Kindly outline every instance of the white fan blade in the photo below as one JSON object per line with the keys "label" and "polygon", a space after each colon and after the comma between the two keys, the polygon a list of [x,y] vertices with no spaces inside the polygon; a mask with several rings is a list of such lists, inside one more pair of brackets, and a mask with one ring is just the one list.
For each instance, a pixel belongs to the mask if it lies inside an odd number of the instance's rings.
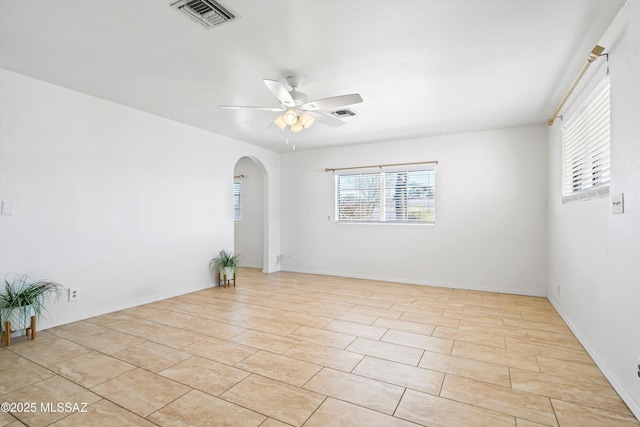
{"label": "white fan blade", "polygon": [[306,111],[306,113],[313,118],[318,122],[330,126],[335,127],[339,127],[345,124],[345,122],[332,116],[325,113],[310,111]]}
{"label": "white fan blade", "polygon": [[294,104],[294,101],[289,92],[278,80],[263,79],[263,81],[267,87],[276,97],[279,101],[287,105]]}
{"label": "white fan blade", "polygon": [[269,111],[273,111],[278,112],[286,110],[284,109],[286,108],[278,107],[264,107],[242,106],[236,106],[224,105],[220,105],[220,108],[229,109],[246,109],[250,110]]}
{"label": "white fan blade", "polygon": [[305,110],[330,110],[337,109],[342,107],[359,103],[363,102],[362,97],[358,94],[351,94],[347,95],[344,95],[326,98],[313,101],[303,105],[301,108]]}

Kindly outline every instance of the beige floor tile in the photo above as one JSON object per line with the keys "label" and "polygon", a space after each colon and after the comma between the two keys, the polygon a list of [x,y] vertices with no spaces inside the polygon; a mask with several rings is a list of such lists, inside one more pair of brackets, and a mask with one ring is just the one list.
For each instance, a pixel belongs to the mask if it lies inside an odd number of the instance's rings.
{"label": "beige floor tile", "polygon": [[197,390],[193,390],[186,394],[149,416],[149,420],[162,426],[243,426],[250,427],[259,426],[266,418],[265,416]]}
{"label": "beige floor tile", "polygon": [[417,427],[416,424],[406,421],[375,411],[332,398],[328,398],[303,426],[306,427],[360,427],[364,426],[369,427]]}
{"label": "beige floor tile", "polygon": [[508,318],[504,318],[503,321],[504,325],[521,327],[530,330],[536,329],[541,331],[545,331],[554,332],[560,334],[567,334],[568,336],[572,336],[570,329],[564,324],[547,323],[543,322],[539,322],[528,320],[523,320]]}
{"label": "beige floor tile", "polygon": [[299,340],[288,337],[283,337],[276,335],[258,331],[249,330],[241,334],[232,338],[231,341],[242,345],[269,351],[274,353],[281,354],[292,348],[298,344]]}
{"label": "beige floor tile", "polygon": [[114,354],[112,356],[145,369],[152,371],[156,373],[190,357],[189,353],[161,345],[153,342],[148,341],[133,347],[132,347]]}
{"label": "beige floor tile", "polygon": [[368,325],[364,325],[360,323],[351,322],[342,320],[333,320],[323,328],[324,329],[345,334],[378,340],[387,332],[387,328]]}
{"label": "beige floor tile", "polygon": [[136,318],[128,315],[122,311],[117,312],[109,313],[102,315],[93,317],[85,320],[85,322],[91,323],[95,325],[102,326],[108,328],[113,328],[114,326],[119,324],[123,321],[133,322]]}
{"label": "beige floor tile", "polygon": [[46,367],[77,356],[80,354],[88,353],[92,351],[91,349],[67,340],[53,336],[44,332],[38,332],[36,340],[19,343],[11,345],[11,351],[24,357],[40,365]]}
{"label": "beige floor tile", "polygon": [[330,322],[332,321],[332,319],[293,311],[288,311],[274,320],[282,323],[289,324],[293,324],[302,326],[306,326],[314,328],[321,329]]}
{"label": "beige floor tile", "polygon": [[239,325],[246,321],[251,319],[256,316],[249,313],[243,312],[220,310],[214,310],[210,309],[208,313],[205,316],[206,319],[212,320],[218,322],[226,323],[235,325]]}
{"label": "beige floor tile", "polygon": [[520,419],[516,418],[516,426],[519,427],[547,427],[547,426],[527,420]]}
{"label": "beige floor tile", "polygon": [[259,351],[236,365],[238,368],[269,378],[297,386],[302,386],[322,368],[322,366],[288,357],[264,351]]}
{"label": "beige floor tile", "polygon": [[166,405],[170,402],[187,393],[191,388],[156,374],[140,369],[136,369],[99,385],[90,390],[109,400],[143,417],[145,417]]}
{"label": "beige floor tile", "polygon": [[167,313],[167,310],[162,310],[152,306],[146,305],[134,307],[122,310],[121,313],[134,317],[146,319],[150,318]]}
{"label": "beige floor tile", "polygon": [[279,421],[272,418],[269,418],[263,422],[260,426],[261,427],[290,427],[290,424],[287,424]]}
{"label": "beige floor tile", "polygon": [[628,408],[615,391],[609,386],[593,384],[566,378],[515,369],[510,369],[512,385],[513,389],[515,389],[559,399],[592,407],[620,413],[628,416],[632,415]]}
{"label": "beige floor tile", "polygon": [[259,305],[249,304],[233,311],[236,313],[248,315],[252,317],[262,317],[268,319],[274,319],[280,316],[285,313],[285,311]]}
{"label": "beige floor tile", "polygon": [[412,312],[422,314],[438,316],[442,316],[442,314],[446,305],[445,303],[441,304],[437,304],[436,306],[416,303],[407,303],[402,302],[398,303],[394,303],[391,308],[394,310],[400,310],[404,312]]}
{"label": "beige floor tile", "polygon": [[459,326],[460,320],[455,318],[450,318],[433,315],[411,312],[404,312],[399,319],[402,320],[413,322],[423,323],[436,326],[444,326],[453,328],[457,328]]}
{"label": "beige floor tile", "polygon": [[555,412],[561,427],[583,427],[587,426],[592,427],[638,427],[640,424],[637,419],[617,413],[568,402],[556,399],[551,399]]}
{"label": "beige floor tile", "polygon": [[25,424],[20,423],[17,419],[10,414],[6,412],[0,411],[0,425],[1,427],[5,427],[9,426],[14,427],[22,426]]}
{"label": "beige floor tile", "polygon": [[526,320],[544,323],[550,323],[558,325],[565,325],[565,323],[561,316],[555,312],[555,309],[553,313],[537,311],[539,312],[522,311],[522,319]]}
{"label": "beige floor tile", "polygon": [[609,382],[595,364],[588,364],[541,356],[537,356],[538,363],[540,367],[541,373],[549,375],[557,376],[605,386],[610,386]]}
{"label": "beige floor tile", "polygon": [[281,322],[279,317],[275,319],[269,319],[258,317],[254,317],[240,324],[243,328],[256,330],[282,336],[285,336],[293,332],[302,326],[298,324],[292,323]]}
{"label": "beige floor tile", "polygon": [[354,296],[347,299],[346,302],[361,305],[374,307],[386,309],[390,309],[394,302],[387,300],[373,298],[357,297]]}
{"label": "beige floor tile", "polygon": [[0,396],[18,389],[25,387],[54,375],[54,373],[8,350],[0,352],[0,384]]}
{"label": "beige floor tile", "polygon": [[248,330],[247,328],[232,324],[208,320],[201,320],[200,322],[186,327],[184,328],[190,331],[211,337],[222,339],[230,339]]}
{"label": "beige floor tile", "polygon": [[248,376],[248,372],[207,359],[196,356],[192,357],[176,364],[160,372],[159,375],[216,396],[227,390]]}
{"label": "beige floor tile", "polygon": [[584,351],[584,349],[575,336],[564,333],[560,334],[547,331],[542,331],[535,329],[529,329],[528,332],[529,338],[532,342],[555,346],[575,350],[580,352]]}
{"label": "beige floor tile", "polygon": [[434,337],[443,338],[457,341],[461,341],[480,344],[487,346],[495,347],[503,349],[506,348],[504,336],[481,333],[454,328],[449,328],[438,325],[432,335]]}
{"label": "beige floor tile", "polygon": [[380,317],[384,317],[388,318],[397,319],[403,314],[403,310],[387,309],[381,308],[364,305],[357,305],[348,310],[352,312],[364,314]]}
{"label": "beige floor tile", "polygon": [[183,329],[177,328],[171,326],[163,325],[144,319],[139,319],[135,320],[118,320],[111,323],[110,327],[125,333],[178,349],[185,347],[206,338],[206,336]]}
{"label": "beige floor tile", "polygon": [[417,348],[425,350],[447,354],[450,354],[453,346],[454,341],[449,339],[435,337],[403,331],[389,330],[383,337],[381,341]]}
{"label": "beige floor tile", "polygon": [[352,372],[354,374],[423,392],[438,395],[440,391],[444,378],[443,373],[386,360],[366,356]]}
{"label": "beige floor tile", "polygon": [[321,299],[315,299],[307,304],[306,305],[324,309],[334,310],[347,311],[354,307],[355,307],[356,303],[348,303],[343,301],[349,298],[347,297],[341,297],[342,299],[341,301]]}
{"label": "beige floor tile", "polygon": [[313,391],[371,409],[388,414],[392,415],[405,389],[400,387],[363,377],[328,368],[324,368],[306,384],[304,388]]}
{"label": "beige floor tile", "polygon": [[220,398],[283,422],[296,426],[301,426],[320,405],[326,397],[314,392],[256,375],[251,375],[240,383],[221,395]]}
{"label": "beige floor tile", "polygon": [[584,349],[569,349],[562,347],[553,346],[536,343],[529,341],[519,340],[507,337],[505,339],[506,345],[508,350],[539,356],[550,357],[568,361],[590,364],[595,363]]}
{"label": "beige floor tile", "polygon": [[121,427],[152,427],[156,425],[105,399],[103,399],[95,403],[86,407],[86,412],[76,412],[65,418],[51,425],[51,427],[112,427],[116,426]]}
{"label": "beige floor tile", "polygon": [[181,328],[185,328],[192,327],[196,325],[202,321],[200,318],[192,315],[173,311],[167,311],[163,313],[149,318],[150,321],[170,326]]}
{"label": "beige floor tile", "polygon": [[452,355],[474,360],[481,361],[498,365],[511,367],[539,372],[539,368],[535,356],[515,351],[501,349],[475,344],[458,341],[454,343]]}
{"label": "beige floor tile", "polygon": [[492,427],[515,427],[515,418],[511,416],[431,395],[407,389],[395,413],[395,417],[411,421],[429,427],[451,427],[455,426]]}
{"label": "beige floor tile", "polygon": [[503,326],[503,318],[495,316],[489,316],[478,314],[469,313],[462,310],[453,310],[449,309],[444,311],[443,316],[445,318],[451,318],[461,320],[471,321],[484,324],[496,326]]}
{"label": "beige floor tile", "polygon": [[499,336],[528,340],[529,336],[527,330],[523,328],[512,326],[501,326],[491,325],[465,320],[461,320],[458,329],[467,331]]}
{"label": "beige floor tile", "polygon": [[418,366],[427,369],[477,380],[502,386],[507,387],[511,386],[509,371],[508,367],[494,364],[460,357],[425,351],[423,356]]}
{"label": "beige floor tile", "polygon": [[479,407],[552,426],[558,426],[549,398],[542,396],[461,377],[446,375],[440,396]]}
{"label": "beige floor tile", "polygon": [[396,330],[416,333],[424,335],[431,335],[435,329],[435,325],[430,325],[430,324],[414,322],[404,320],[385,318],[379,318],[372,324],[375,326]]}
{"label": "beige floor tile", "polygon": [[406,364],[416,366],[420,360],[424,351],[420,349],[401,345],[362,338],[358,338],[345,349],[352,352]]}
{"label": "beige floor tile", "polygon": [[54,407],[59,402],[64,402],[77,403],[81,405],[85,403],[89,405],[98,401],[100,397],[93,393],[70,381],[58,376],[54,376],[2,396],[2,402],[32,402],[36,404],[36,412],[23,412],[13,413],[13,415],[25,424],[31,427],[38,427],[48,425],[68,415],[68,413],[54,411],[40,405],[51,403]]}
{"label": "beige floor tile", "polygon": [[340,320],[348,321],[367,325],[371,325],[379,317],[376,315],[354,312],[352,311],[324,310],[317,314],[324,317],[329,317],[333,319]]}
{"label": "beige floor tile", "polygon": [[341,349],[345,349],[350,343],[354,341],[355,337],[351,335],[341,334],[341,333],[317,329],[303,326],[287,336],[303,342],[304,341],[323,345]]}
{"label": "beige floor tile", "polygon": [[349,372],[365,357],[361,354],[311,343],[303,342],[283,354],[283,355],[296,359],[305,361],[339,370]]}
{"label": "beige floor tile", "polygon": [[106,381],[136,368],[137,367],[113,357],[94,351],[94,352],[83,354],[71,359],[66,360],[50,366],[49,369],[83,387],[87,388],[91,388]]}
{"label": "beige floor tile", "polygon": [[245,346],[214,338],[208,338],[184,348],[183,351],[211,360],[228,365],[234,365],[260,350]]}

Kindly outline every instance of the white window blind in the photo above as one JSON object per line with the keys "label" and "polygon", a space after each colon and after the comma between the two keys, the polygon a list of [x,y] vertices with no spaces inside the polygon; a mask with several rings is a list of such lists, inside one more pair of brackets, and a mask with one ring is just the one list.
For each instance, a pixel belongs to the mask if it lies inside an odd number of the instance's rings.
{"label": "white window blind", "polygon": [[607,75],[574,114],[562,129],[563,153],[563,201],[591,198],[609,194],[610,169],[610,89],[609,78]]}
{"label": "white window blind", "polygon": [[234,182],[233,190],[234,206],[234,221],[238,222],[239,221],[241,220],[241,182]]}
{"label": "white window blind", "polygon": [[386,171],[351,174],[342,174],[336,175],[336,218],[338,222],[379,223],[435,223],[435,170],[414,170]]}

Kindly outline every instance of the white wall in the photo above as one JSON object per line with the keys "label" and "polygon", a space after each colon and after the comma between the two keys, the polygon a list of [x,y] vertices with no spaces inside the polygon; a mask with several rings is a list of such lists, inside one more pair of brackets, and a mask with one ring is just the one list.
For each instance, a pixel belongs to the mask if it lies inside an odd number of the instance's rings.
{"label": "white wall", "polygon": [[[546,295],[546,167],[547,155],[545,127],[541,125],[428,138],[288,153],[282,156],[282,236],[283,270],[329,274],[396,281],[536,295]],[[334,223],[334,175],[323,170],[330,168],[432,160],[439,161],[436,171],[436,225],[385,225],[339,224]]]}
{"label": "white wall", "polygon": [[558,121],[549,131],[549,274],[548,297],[636,416],[640,418],[640,379],[637,374],[640,361],[640,260],[640,1],[632,1],[624,7],[619,17],[600,43],[609,53],[611,92],[611,193],[624,193],[625,214],[611,214],[610,197],[561,204],[561,130],[562,122]]}
{"label": "white wall", "polygon": [[221,249],[233,247],[233,219],[232,196],[233,170],[237,160],[246,155],[260,159],[269,177],[268,225],[270,264],[265,266],[266,271],[274,271],[279,250],[279,155],[242,142],[211,134],[188,126],[6,71],[1,69],[0,128],[0,195],[2,200],[16,202],[15,216],[0,216],[0,277],[11,273],[26,274],[34,278],[48,278],[80,290],[80,302],[61,301],[50,307],[52,322],[43,322],[42,327],[64,323],[211,286],[207,261]]}
{"label": "white wall", "polygon": [[262,172],[254,161],[247,157],[242,157],[235,166],[234,176],[244,176],[241,180],[241,220],[235,223],[234,240],[234,252],[240,256],[240,265],[247,267],[263,268],[263,221],[264,217],[263,208],[263,179]]}

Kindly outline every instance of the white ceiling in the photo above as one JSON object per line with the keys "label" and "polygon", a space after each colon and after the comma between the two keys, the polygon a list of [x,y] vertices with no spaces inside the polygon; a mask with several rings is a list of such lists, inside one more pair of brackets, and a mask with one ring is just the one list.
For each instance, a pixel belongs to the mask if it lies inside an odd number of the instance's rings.
{"label": "white ceiling", "polygon": [[[239,19],[207,31],[169,6],[174,0],[0,0],[0,66],[6,69],[283,153],[295,143],[297,150],[340,145],[393,140],[515,126],[546,123],[594,47],[622,6],[625,0],[221,0]],[[344,120],[348,123],[338,129],[318,124],[299,134],[284,132],[271,123],[278,113],[219,109],[220,104],[276,106],[280,104],[262,82],[263,78],[282,80],[293,73],[306,79],[300,89],[312,99],[359,92],[365,101],[352,107],[359,115]]]}

